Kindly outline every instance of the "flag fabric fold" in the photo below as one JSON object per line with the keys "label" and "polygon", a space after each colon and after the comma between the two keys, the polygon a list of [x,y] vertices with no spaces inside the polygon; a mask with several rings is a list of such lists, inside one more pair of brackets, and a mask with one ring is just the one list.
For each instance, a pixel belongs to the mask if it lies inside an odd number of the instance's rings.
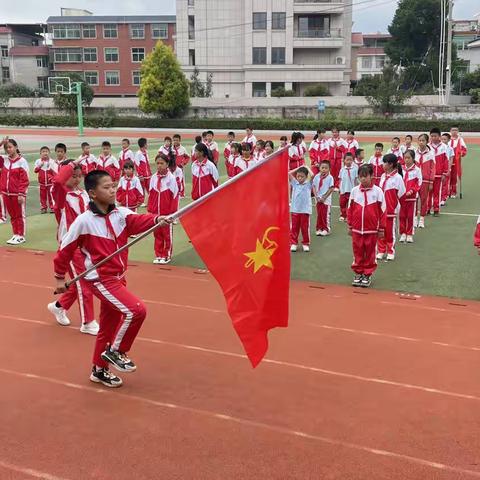
{"label": "flag fabric fold", "polygon": [[230,181],[186,212],[179,218],[194,247],[222,289],[234,328],[253,367],[257,366],[266,354],[268,347],[268,330],[277,327],[286,327],[288,323],[290,270],[288,154],[286,150],[282,150]]}

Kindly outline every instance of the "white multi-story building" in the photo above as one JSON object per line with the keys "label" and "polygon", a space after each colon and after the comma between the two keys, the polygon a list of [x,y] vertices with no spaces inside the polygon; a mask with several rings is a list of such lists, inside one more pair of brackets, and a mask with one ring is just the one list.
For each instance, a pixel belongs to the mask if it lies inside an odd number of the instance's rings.
{"label": "white multi-story building", "polygon": [[352,35],[352,81],[357,82],[363,77],[381,75],[387,59],[384,48],[392,36],[388,34],[382,33],[362,33],[354,32]]}
{"label": "white multi-story building", "polygon": [[351,36],[352,14],[351,2],[341,0],[177,0],[177,31],[176,48],[177,56],[188,77],[197,66],[204,81],[209,73],[213,74],[213,97],[237,97],[270,96],[272,90],[283,86],[286,90],[293,89],[300,97],[308,86],[322,84],[334,95],[343,95],[348,93],[350,87],[351,61]]}

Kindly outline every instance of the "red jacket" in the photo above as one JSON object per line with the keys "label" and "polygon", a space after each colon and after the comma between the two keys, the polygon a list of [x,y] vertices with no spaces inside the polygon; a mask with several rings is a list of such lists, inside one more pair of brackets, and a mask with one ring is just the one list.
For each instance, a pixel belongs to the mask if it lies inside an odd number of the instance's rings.
{"label": "red jacket", "polygon": [[405,167],[403,180],[405,185],[405,190],[406,192],[403,201],[416,201],[422,182],[422,174],[420,168],[414,164],[409,168]]}
{"label": "red jacket", "polygon": [[235,143],[232,141],[226,143],[224,149],[224,153],[223,153],[225,161],[227,162],[231,154],[231,147],[232,143]]}
{"label": "red jacket", "polygon": [[218,144],[214,141],[213,140],[210,144],[206,141],[205,140],[205,144],[211,152],[212,154],[213,162],[216,166],[218,163],[219,157],[219,153]]}
{"label": "red jacket", "polygon": [[415,151],[415,161],[417,165],[421,169],[422,177],[422,182],[426,184],[432,184],[434,180],[435,176],[435,158],[434,154],[428,146],[425,151],[421,152],[418,148]]}
{"label": "red jacket", "polygon": [[[82,271],[97,263],[123,246],[127,244],[129,236],[141,234],[155,225],[157,216],[149,214],[138,215],[128,209],[122,207],[116,208],[112,205],[108,214],[104,214],[98,210],[95,204],[91,202],[88,210],[76,219],[63,239],[59,250],[54,259],[54,269],[56,278],[64,279],[70,262],[77,249],[80,248],[83,264]],[[109,277],[123,278],[126,272],[128,260],[128,249],[119,254],[100,267],[87,275],[85,279],[89,281],[94,281]]]}
{"label": "red jacket", "polygon": [[164,176],[157,173],[152,176],[150,180],[149,190],[149,194],[147,210],[149,213],[161,215],[168,215],[174,213],[177,207],[177,203],[176,201],[179,191],[177,181],[174,176],[169,170]]}
{"label": "red jacket", "polygon": [[148,151],[144,149],[140,149],[135,156],[135,164],[137,171],[138,176],[144,179],[148,180],[151,178],[152,174],[148,155]]}
{"label": "red jacket", "polygon": [[0,174],[0,192],[9,196],[26,196],[29,184],[29,166],[27,161],[23,157],[19,156],[13,159],[7,156],[3,156],[3,165]]}
{"label": "red jacket", "polygon": [[374,185],[368,188],[357,185],[351,191],[347,212],[347,222],[350,229],[354,232],[360,234],[376,234],[381,230],[385,230],[386,220],[386,209],[385,198],[383,192],[378,186]]}
{"label": "red jacket", "polygon": [[318,166],[324,160],[328,160],[329,156],[329,145],[327,140],[320,140],[316,139],[318,140],[313,140],[310,146],[309,153],[311,164],[311,166]]}
{"label": "red jacket", "polygon": [[57,172],[57,164],[51,159],[44,160],[40,158],[35,161],[34,168],[34,173],[37,173],[38,182],[40,186],[48,187],[52,185],[53,178]]}
{"label": "red jacket", "polygon": [[117,188],[117,192],[116,197],[118,203],[122,206],[127,208],[134,209],[143,204],[144,200],[144,193],[143,188],[139,179],[135,174],[132,178],[127,178],[126,176],[122,176],[119,181]]}
{"label": "red jacket", "polygon": [[134,163],[135,159],[134,155],[131,149],[127,148],[126,150],[122,148],[122,149],[119,153],[118,159],[120,168],[120,170],[123,170],[123,165],[128,161],[132,161],[130,162]]}
{"label": "red jacket", "polygon": [[79,159],[82,170],[83,175],[85,176],[89,173],[97,169],[97,158],[92,154],[87,155],[80,155]]}
{"label": "red jacket", "polygon": [[429,145],[434,155],[435,159],[435,178],[440,178],[444,175],[447,175],[449,170],[449,161],[445,144],[441,143],[435,145],[431,143]]}
{"label": "red jacket", "polygon": [[405,185],[402,176],[396,171],[394,171],[389,174],[384,173],[381,178],[379,187],[381,188],[384,193],[386,205],[386,211],[387,217],[395,217],[399,210],[400,201],[405,194]]}
{"label": "red jacket", "polygon": [[227,174],[228,178],[231,178],[235,176],[235,165],[236,161],[240,158],[239,154],[232,155],[234,154],[230,154],[230,155],[226,160],[225,162]]}
{"label": "red jacket", "polygon": [[192,199],[195,200],[203,196],[218,186],[218,171],[215,165],[211,162],[207,160],[200,162],[197,160],[192,163]]}
{"label": "red jacket", "polygon": [[383,154],[380,155],[375,155],[371,157],[368,163],[373,165],[374,172],[373,175],[375,182],[375,183],[378,187],[380,180],[384,172],[383,161]]}
{"label": "red jacket", "polygon": [[345,145],[346,143],[345,149],[346,147],[346,153],[348,152],[352,154],[355,159],[357,149],[361,148],[359,146],[358,140],[354,139],[351,141],[345,140]]}
{"label": "red jacket", "polygon": [[302,145],[291,145],[288,150],[289,158],[289,170],[293,170],[301,166],[305,165],[305,158],[304,158],[306,151]]}
{"label": "red jacket", "polygon": [[174,146],[172,147],[175,154],[176,160],[176,165],[181,168],[183,169],[188,163],[190,159],[190,157],[185,149],[181,144],[178,148]]}
{"label": "red jacket", "polygon": [[111,155],[106,156],[100,155],[97,160],[97,170],[102,170],[107,172],[111,176],[114,181],[119,181],[121,172],[120,166],[116,158]]}
{"label": "red jacket", "polygon": [[335,138],[333,137],[329,139],[329,159],[331,162],[335,161],[339,161],[343,160],[344,155],[347,150],[347,143],[341,137]]}

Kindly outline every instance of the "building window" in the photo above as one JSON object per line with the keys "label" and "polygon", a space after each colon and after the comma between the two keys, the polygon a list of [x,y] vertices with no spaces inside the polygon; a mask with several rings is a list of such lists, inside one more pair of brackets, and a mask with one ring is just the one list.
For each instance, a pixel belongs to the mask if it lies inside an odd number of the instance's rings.
{"label": "building window", "polygon": [[384,57],[376,57],[375,64],[376,62],[376,68],[379,69],[383,69],[385,62],[385,61]]}
{"label": "building window", "polygon": [[188,36],[189,40],[194,40],[195,38],[195,18],[193,15],[189,15],[188,18]]}
{"label": "building window", "polygon": [[266,47],[253,47],[252,52],[252,63],[255,65],[261,65],[266,64]]}
{"label": "building window", "polygon": [[140,86],[141,82],[141,72],[139,71],[132,71],[132,85],[136,86]]}
{"label": "building window", "polygon": [[285,83],[283,82],[272,82],[271,85],[271,90],[272,92],[279,89],[285,89]]}
{"label": "building window", "polygon": [[272,12],[272,30],[285,30],[286,28],[286,12]]}
{"label": "building window", "polygon": [[3,58],[7,58],[9,55],[9,50],[8,45],[2,45],[0,46],[1,50],[1,57]]}
{"label": "building window", "polygon": [[145,36],[145,25],[143,24],[131,24],[130,27],[130,35],[132,39],[143,39]]}
{"label": "building window", "polygon": [[195,0],[188,0],[188,6],[189,6],[193,7],[195,4]]}
{"label": "building window", "polygon": [[48,68],[48,57],[46,56],[37,56],[36,59],[37,67],[40,68]]}
{"label": "building window", "polygon": [[154,39],[167,39],[168,37],[168,24],[162,23],[164,24],[153,24],[151,25],[152,37]]}
{"label": "building window", "polygon": [[110,63],[115,63],[119,62],[119,53],[118,48],[114,47],[115,48],[105,48],[104,50],[105,62]]}
{"label": "building window", "polygon": [[8,67],[2,67],[2,83],[6,83],[10,81],[10,68]]}
{"label": "building window", "polygon": [[82,48],[58,48],[54,50],[54,63],[82,63]]}
{"label": "building window", "polygon": [[54,39],[80,39],[81,37],[80,29],[80,25],[76,24],[60,24],[58,25],[54,25],[52,30]]}
{"label": "building window", "polygon": [[371,69],[372,67],[372,57],[362,57],[361,64],[363,69]]}
{"label": "building window", "polygon": [[104,38],[118,38],[118,34],[117,25],[115,24],[107,24],[103,25],[103,34]]}
{"label": "building window", "polygon": [[253,15],[253,20],[252,22],[253,26],[253,30],[266,30],[267,28],[267,13],[265,12],[254,12]]}
{"label": "building window", "polygon": [[96,26],[94,25],[84,24],[86,25],[82,25],[82,34],[83,38],[96,38]]}
{"label": "building window", "polygon": [[97,62],[97,48],[95,47],[91,47],[87,48],[84,48],[83,51],[84,58],[84,62]]}
{"label": "building window", "polygon": [[145,49],[143,48],[132,48],[131,51],[132,62],[134,63],[138,63],[143,61],[145,57]]}
{"label": "building window", "polygon": [[311,15],[305,16],[303,15],[298,17],[297,26],[297,36],[301,38],[323,38],[330,37],[331,34],[330,29],[330,17],[327,15]]}
{"label": "building window", "polygon": [[99,85],[98,78],[98,72],[96,71],[85,71],[84,74],[84,76],[86,83],[92,86],[97,86]]}
{"label": "building window", "polygon": [[189,52],[189,65],[191,66],[195,66],[195,51],[194,49],[190,49]]}
{"label": "building window", "polygon": [[37,77],[37,85],[39,90],[43,91],[47,91],[48,89],[48,77]]}
{"label": "building window", "polygon": [[266,97],[266,83],[264,82],[255,82],[253,83],[252,84],[252,93],[253,97]]}
{"label": "building window", "polygon": [[285,64],[285,47],[273,47],[272,50],[272,56],[271,63],[274,64]]}
{"label": "building window", "polygon": [[120,85],[120,76],[119,71],[105,71],[105,85],[116,86]]}

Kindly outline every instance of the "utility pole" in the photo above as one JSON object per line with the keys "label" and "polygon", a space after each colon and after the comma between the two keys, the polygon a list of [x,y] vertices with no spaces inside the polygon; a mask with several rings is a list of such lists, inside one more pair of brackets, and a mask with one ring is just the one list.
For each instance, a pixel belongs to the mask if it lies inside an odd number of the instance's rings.
{"label": "utility pole", "polygon": [[451,89],[452,69],[452,48],[453,26],[453,0],[448,0],[448,22],[447,45],[447,52],[446,75],[446,81],[445,104],[449,106]]}

